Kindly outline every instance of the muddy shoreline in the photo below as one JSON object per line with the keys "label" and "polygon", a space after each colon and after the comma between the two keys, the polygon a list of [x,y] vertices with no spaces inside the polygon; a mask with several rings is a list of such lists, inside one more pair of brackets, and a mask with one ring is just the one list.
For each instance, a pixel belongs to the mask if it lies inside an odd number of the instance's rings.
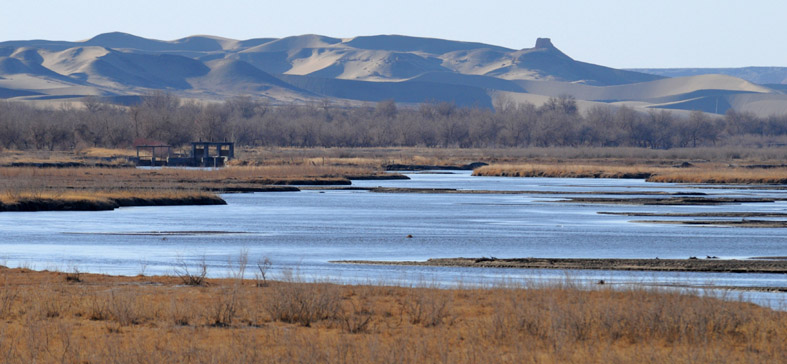
{"label": "muddy shoreline", "polygon": [[226,201],[215,195],[198,195],[194,196],[171,197],[163,196],[141,197],[113,197],[98,199],[81,199],[39,198],[24,199],[13,203],[0,203],[0,212],[28,212],[51,211],[107,211],[122,207],[161,206],[204,205],[227,205]]}
{"label": "muddy shoreline", "polygon": [[657,198],[602,198],[580,197],[570,198],[556,202],[565,203],[607,204],[630,205],[719,205],[730,204],[753,203],[771,203],[786,200],[782,198],[749,198],[727,197],[679,197]]}
{"label": "muddy shoreline", "polygon": [[787,217],[787,213],[773,212],[714,212],[692,213],[662,213],[640,212],[602,212],[604,211],[596,213],[602,215],[628,216],[637,217],[739,217],[743,218],[758,217]]}
{"label": "muddy shoreline", "polygon": [[752,259],[740,260],[712,259],[623,259],[601,258],[515,258],[509,259],[487,258],[461,258],[438,258],[425,261],[377,261],[355,260],[332,261],[332,263],[351,264],[397,265],[416,266],[437,266],[460,267],[497,268],[548,269],[581,270],[653,271],[700,272],[737,273],[768,273],[787,274],[787,260],[756,260]]}

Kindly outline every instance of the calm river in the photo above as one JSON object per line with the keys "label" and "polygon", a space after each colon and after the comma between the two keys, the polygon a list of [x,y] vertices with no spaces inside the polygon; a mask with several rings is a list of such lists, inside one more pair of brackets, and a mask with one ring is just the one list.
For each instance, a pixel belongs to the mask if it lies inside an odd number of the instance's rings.
{"label": "calm river", "polygon": [[[758,256],[787,256],[787,230],[635,223],[631,221],[654,219],[601,214],[597,212],[787,212],[786,202],[712,206],[642,206],[564,203],[553,202],[583,192],[702,192],[712,195],[758,197],[783,196],[784,191],[749,189],[720,189],[698,186],[647,183],[641,180],[471,177],[467,171],[447,174],[408,174],[411,180],[375,181],[354,181],[354,186],[416,187],[503,191],[548,191],[556,194],[446,194],[374,193],[363,191],[313,191],[222,195],[229,205],[124,208],[102,212],[64,212],[0,213],[0,265],[128,275],[143,274],[172,274],[177,262],[208,262],[210,276],[226,276],[229,261],[247,250],[251,264],[266,255],[273,263],[273,276],[289,270],[306,279],[389,284],[485,284],[570,279],[576,282],[594,282],[601,279],[616,285],[629,283],[775,287],[787,287],[787,276],[775,274],[665,273],[446,268],[333,264],[332,260],[421,260],[440,257],[537,257],[680,258],[713,256],[741,259]],[[751,300],[781,308],[787,307],[787,293],[745,293]]]}

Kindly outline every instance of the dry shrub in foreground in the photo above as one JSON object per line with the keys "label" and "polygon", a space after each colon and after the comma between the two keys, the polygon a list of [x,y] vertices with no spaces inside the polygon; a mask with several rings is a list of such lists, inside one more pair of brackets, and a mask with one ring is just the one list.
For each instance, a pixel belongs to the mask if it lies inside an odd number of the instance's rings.
{"label": "dry shrub in foreground", "polygon": [[326,283],[274,282],[262,287],[241,279],[210,280],[206,286],[182,286],[178,277],[116,277],[82,274],[83,282],[66,282],[64,273],[0,269],[0,363],[210,363],[221,362],[244,363],[481,363],[787,363],[787,313],[753,305],[680,292],[644,289],[614,290],[606,288],[583,290],[569,285],[450,290],[380,286],[343,286]]}

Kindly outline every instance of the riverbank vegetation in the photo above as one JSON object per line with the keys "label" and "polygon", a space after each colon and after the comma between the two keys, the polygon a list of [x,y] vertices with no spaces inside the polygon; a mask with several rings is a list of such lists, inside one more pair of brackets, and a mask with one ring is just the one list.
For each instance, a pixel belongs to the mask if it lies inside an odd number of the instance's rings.
{"label": "riverbank vegetation", "polygon": [[484,288],[437,289],[432,287],[410,287],[351,285],[301,281],[296,275],[284,273],[281,281],[240,279],[243,265],[239,264],[228,279],[201,279],[198,285],[184,285],[181,277],[116,277],[80,273],[76,267],[66,273],[0,268],[0,361],[7,363],[53,362],[66,363],[197,363],[220,362],[245,363],[427,363],[719,363],[775,363],[787,360],[787,313],[721,297],[701,297],[692,292],[639,288],[579,287],[568,281],[556,284],[510,283]]}
{"label": "riverbank vegetation", "polygon": [[695,183],[724,184],[787,184],[787,165],[782,164],[772,165],[746,165],[742,166],[718,163],[702,162],[694,164],[687,162],[671,166],[639,164],[628,165],[592,164],[531,164],[498,164],[481,167],[474,171],[474,175],[479,176],[538,177],[587,178],[630,178],[645,179],[650,182]]}
{"label": "riverbank vegetation", "polygon": [[216,205],[227,204],[224,200],[212,193],[198,191],[158,190],[103,190],[71,191],[39,190],[33,191],[29,190],[7,191],[0,196],[0,211],[89,211],[112,210],[119,207],[147,206],[186,205]]}
{"label": "riverbank vegetation", "polygon": [[417,106],[396,104],[391,100],[364,107],[353,107],[327,102],[304,105],[274,105],[247,97],[238,97],[219,103],[200,103],[182,100],[172,94],[153,92],[140,98],[140,103],[128,106],[103,103],[95,98],[87,98],[81,107],[65,105],[59,108],[44,109],[13,102],[0,102],[0,145],[3,149],[42,150],[69,150],[93,147],[116,148],[130,147],[137,141],[156,141],[177,147],[196,140],[233,140],[238,146],[293,147],[427,147],[431,148],[626,147],[660,149],[729,146],[763,147],[787,145],[787,115],[759,117],[751,113],[731,111],[719,117],[697,112],[686,115],[664,109],[641,113],[631,108],[598,106],[582,112],[572,97],[554,97],[540,107],[527,103],[517,104],[501,101],[494,109],[458,107],[450,103],[425,103]]}
{"label": "riverbank vegetation", "polygon": [[[490,257],[468,258],[434,258],[423,261],[340,261],[335,263],[416,266],[469,267],[480,268],[556,269],[567,270],[604,270],[649,271],[697,272],[736,273],[766,273],[787,274],[787,260],[762,257],[755,259],[720,259],[708,256],[706,260],[693,257],[686,259],[677,259],[607,258],[498,258]],[[787,287],[771,287],[764,290],[787,291]],[[679,221],[673,221],[679,223],[684,223]]]}
{"label": "riverbank vegetation", "polygon": [[[782,184],[787,183],[787,148],[760,149],[730,147],[660,150],[633,148],[541,148],[507,149],[379,148],[240,148],[237,157],[227,168],[198,170],[170,168],[150,169],[127,168],[122,159],[132,153],[128,150],[90,148],[76,152],[46,151],[3,151],[0,162],[0,199],[4,204],[4,210],[35,209],[66,209],[70,208],[97,209],[126,205],[122,201],[133,201],[137,203],[160,204],[175,197],[192,204],[196,195],[208,196],[214,193],[278,191],[297,191],[296,185],[349,185],[351,179],[403,178],[385,170],[414,167],[435,168],[458,168],[488,164],[475,170],[475,175],[508,176],[618,178],[641,178],[656,182],[721,183],[759,183]],[[100,200],[92,205],[74,201]],[[209,203],[211,198],[199,197]]]}
{"label": "riverbank vegetation", "polygon": [[238,192],[282,191],[298,191],[293,185],[349,185],[351,178],[396,178],[402,176],[386,174],[381,170],[354,166],[296,165],[234,166],[218,169],[178,169],[174,168],[152,169],[83,167],[57,168],[27,167],[0,167],[0,211],[81,210],[105,210],[124,206],[219,204],[225,202],[215,193]]}

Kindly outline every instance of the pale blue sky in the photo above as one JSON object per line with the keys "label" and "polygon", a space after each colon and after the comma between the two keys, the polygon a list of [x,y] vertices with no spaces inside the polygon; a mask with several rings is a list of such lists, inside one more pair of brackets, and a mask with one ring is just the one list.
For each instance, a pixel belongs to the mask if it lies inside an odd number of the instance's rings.
{"label": "pale blue sky", "polygon": [[619,0],[514,1],[472,0],[438,1],[430,0],[410,1],[337,0],[329,1],[264,1],[146,0],[128,1],[92,0],[2,0],[0,8],[0,41],[36,39],[63,40],[83,40],[104,32],[120,31],[150,38],[169,40],[197,34],[207,34],[239,39],[286,36],[313,33],[336,37],[383,34],[398,34],[482,42],[519,49],[533,46],[537,37],[550,37],[558,48],[578,60],[614,67],[708,67],[787,66],[787,1],[781,0],[663,0],[659,1]]}

